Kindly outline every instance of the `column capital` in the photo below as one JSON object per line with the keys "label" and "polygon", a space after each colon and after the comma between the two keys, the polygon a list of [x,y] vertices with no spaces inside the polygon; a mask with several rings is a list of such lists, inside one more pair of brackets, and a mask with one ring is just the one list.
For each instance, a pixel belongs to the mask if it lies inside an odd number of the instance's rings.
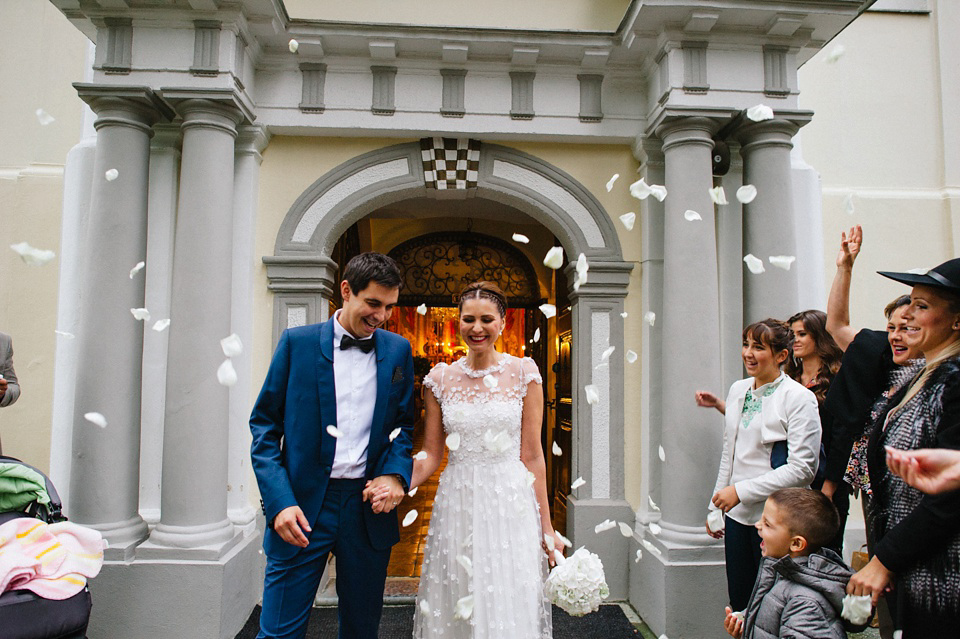
{"label": "column capital", "polygon": [[163,123],[154,126],[154,136],[151,141],[151,147],[156,150],[163,149],[171,149],[179,151],[182,135],[180,126],[176,124]]}
{"label": "column capital", "polygon": [[265,256],[261,259],[267,267],[268,289],[276,293],[316,293],[328,298],[332,296],[336,285],[337,263],[328,257],[311,254],[299,255],[273,255]]}
{"label": "column capital", "polygon": [[175,117],[174,110],[153,91],[149,87],[83,83],[73,83],[78,95],[98,116],[94,126],[98,131],[101,127],[111,125],[128,126],[149,132],[153,124],[161,120],[170,121]]}
{"label": "column capital", "polygon": [[233,128],[240,124],[252,124],[256,118],[252,103],[244,96],[230,89],[174,88],[162,88],[156,92],[161,98],[172,106],[180,115],[185,117],[187,112],[196,111],[206,109],[212,113],[219,113],[235,120]]}
{"label": "column capital", "polygon": [[671,147],[678,145],[695,144],[703,145],[712,149],[714,145],[713,136],[720,128],[720,123],[712,118],[697,116],[684,116],[668,120],[656,128],[656,135],[663,141],[662,149],[665,154]]}
{"label": "column capital", "polygon": [[635,139],[631,148],[634,158],[640,163],[641,167],[646,166],[656,166],[662,169],[664,165],[663,141],[653,136],[641,135]]}
{"label": "column capital", "polygon": [[631,273],[634,267],[634,263],[617,261],[590,261],[588,281],[575,292],[572,288],[572,283],[575,278],[575,264],[571,263],[565,267],[565,273],[571,285],[569,296],[571,300],[584,299],[601,299],[618,300],[626,297]]}
{"label": "column capital", "polygon": [[264,150],[272,136],[266,126],[262,125],[240,125],[237,130],[236,154],[253,155],[260,161],[260,153]]}
{"label": "column capital", "polygon": [[784,146],[792,149],[792,139],[803,125],[810,120],[802,121],[791,118],[777,117],[773,119],[756,122],[748,121],[737,129],[734,135],[735,139],[741,144],[741,154],[746,154],[758,147],[765,146]]}

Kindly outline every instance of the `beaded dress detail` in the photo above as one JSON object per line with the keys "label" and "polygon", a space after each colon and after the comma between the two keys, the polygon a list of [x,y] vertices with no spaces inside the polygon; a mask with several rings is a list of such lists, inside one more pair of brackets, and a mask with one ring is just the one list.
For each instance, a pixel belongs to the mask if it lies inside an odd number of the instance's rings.
{"label": "beaded dress detail", "polygon": [[[532,484],[532,476],[520,459],[521,421],[524,400],[530,383],[543,384],[535,362],[502,353],[496,366],[485,370],[471,370],[463,358],[451,365],[437,364],[423,380],[440,404],[445,435],[460,434],[459,448],[448,451],[448,463],[440,478],[427,537],[415,615],[414,638],[455,639],[549,639],[552,635],[551,607],[544,594],[543,584],[548,572],[543,550],[539,511]],[[470,605],[472,596],[472,613],[466,620],[457,615],[457,604]]]}

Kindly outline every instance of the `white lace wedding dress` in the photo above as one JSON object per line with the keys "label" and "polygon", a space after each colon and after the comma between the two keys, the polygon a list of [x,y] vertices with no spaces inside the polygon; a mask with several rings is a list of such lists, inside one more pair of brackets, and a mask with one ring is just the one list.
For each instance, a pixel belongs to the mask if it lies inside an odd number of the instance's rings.
{"label": "white lace wedding dress", "polygon": [[[540,516],[532,484],[532,476],[520,459],[522,405],[530,382],[543,383],[534,361],[501,353],[498,365],[483,371],[472,371],[462,359],[451,365],[439,364],[425,377],[424,385],[433,392],[441,407],[445,436],[454,432],[460,435],[459,448],[448,452],[448,464],[440,478],[427,538],[415,615],[414,638],[508,639],[550,639],[552,635],[551,607],[544,594],[543,583],[547,574],[547,563],[541,544]],[[459,601],[462,607],[472,605],[472,613],[466,620],[457,614]]]}

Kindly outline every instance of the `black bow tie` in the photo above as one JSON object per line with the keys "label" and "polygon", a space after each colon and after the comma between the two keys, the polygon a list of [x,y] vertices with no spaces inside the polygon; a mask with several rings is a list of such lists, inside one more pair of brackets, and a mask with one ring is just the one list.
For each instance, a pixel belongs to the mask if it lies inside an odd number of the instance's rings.
{"label": "black bow tie", "polygon": [[348,335],[344,335],[341,339],[340,346],[340,350],[346,350],[354,347],[359,349],[364,353],[369,353],[374,350],[375,344],[372,338],[362,340],[356,339]]}

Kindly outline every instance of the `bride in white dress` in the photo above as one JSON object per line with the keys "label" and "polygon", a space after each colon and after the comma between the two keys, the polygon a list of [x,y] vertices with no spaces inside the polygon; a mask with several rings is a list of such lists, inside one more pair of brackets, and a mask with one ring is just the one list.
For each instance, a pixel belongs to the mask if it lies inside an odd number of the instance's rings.
{"label": "bride in white dress", "polygon": [[495,343],[504,325],[506,301],[498,286],[489,282],[477,282],[466,287],[460,297],[460,333],[468,347],[468,355],[451,365],[437,364],[423,382],[431,392],[425,394],[425,459],[415,461],[412,488],[429,478],[441,463],[445,443],[449,448],[448,463],[440,478],[428,533],[415,615],[414,638],[549,639],[552,635],[551,607],[543,588],[549,561],[543,534],[554,537],[557,548],[563,548],[552,527],[547,498],[541,431],[543,405],[542,380],[534,361],[495,351]]}

